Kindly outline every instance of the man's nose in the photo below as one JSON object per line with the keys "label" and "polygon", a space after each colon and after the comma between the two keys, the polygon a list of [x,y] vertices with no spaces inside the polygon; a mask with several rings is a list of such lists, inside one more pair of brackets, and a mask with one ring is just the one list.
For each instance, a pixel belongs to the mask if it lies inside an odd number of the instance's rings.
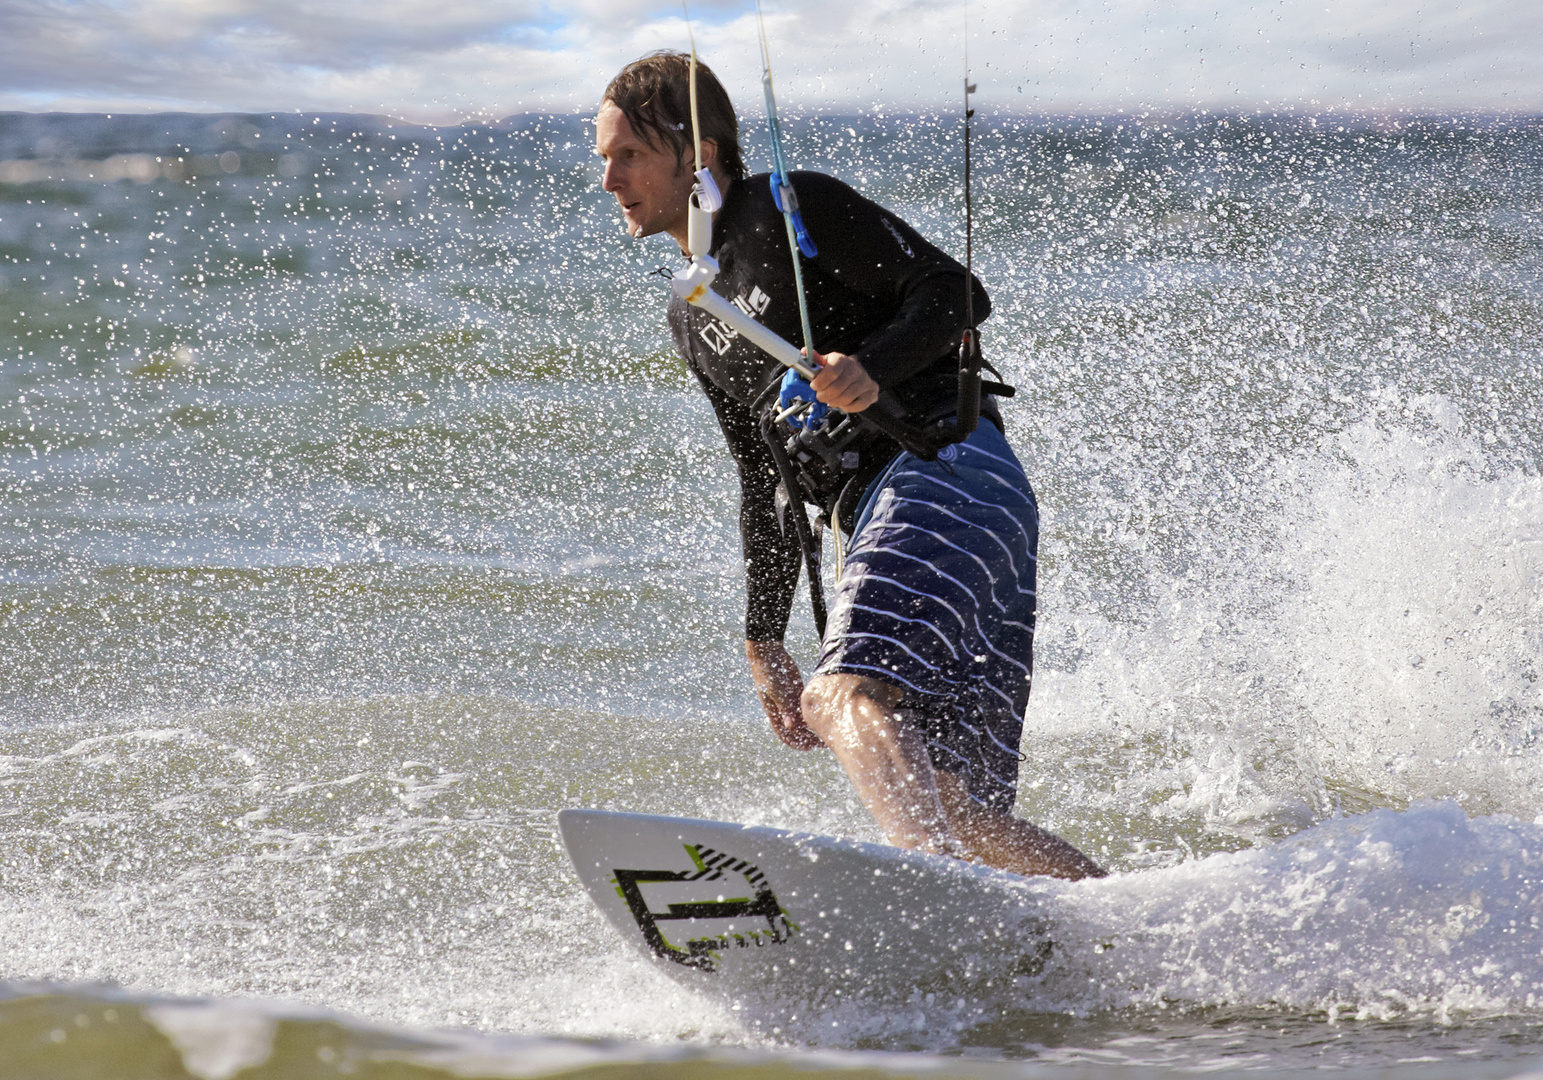
{"label": "man's nose", "polygon": [[603,174],[602,185],[602,190],[609,192],[615,192],[620,186],[620,180],[618,176],[618,170],[614,161],[606,162]]}

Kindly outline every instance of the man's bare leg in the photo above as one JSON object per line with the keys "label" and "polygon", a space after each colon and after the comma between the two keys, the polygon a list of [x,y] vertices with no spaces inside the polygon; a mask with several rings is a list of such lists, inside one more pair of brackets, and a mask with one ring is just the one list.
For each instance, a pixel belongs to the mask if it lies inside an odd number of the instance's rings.
{"label": "man's bare leg", "polygon": [[1086,877],[1105,877],[1107,872],[1068,842],[1011,813],[989,809],[978,804],[969,797],[963,779],[954,773],[937,769],[935,773],[938,791],[953,837],[968,857],[990,866],[1027,876],[1046,875],[1076,880]]}
{"label": "man's bare leg", "polygon": [[851,780],[862,802],[893,845],[909,849],[919,847],[940,852],[949,850],[951,837],[925,742],[920,733],[900,723],[895,711],[903,694],[898,687],[880,680],[847,674],[821,675],[810,681],[802,695],[801,709],[804,722],[833,752]]}
{"label": "man's bare leg", "polygon": [[880,680],[846,674],[818,676],[805,687],[801,704],[803,721],[830,747],[854,784],[860,799],[888,838],[897,847],[946,852],[1020,874],[1046,874],[1075,880],[1086,876],[1104,876],[1104,871],[1070,844],[1021,819],[978,806],[967,795],[962,781],[952,774],[933,770],[922,733],[903,723],[897,708],[904,693],[896,686]]}

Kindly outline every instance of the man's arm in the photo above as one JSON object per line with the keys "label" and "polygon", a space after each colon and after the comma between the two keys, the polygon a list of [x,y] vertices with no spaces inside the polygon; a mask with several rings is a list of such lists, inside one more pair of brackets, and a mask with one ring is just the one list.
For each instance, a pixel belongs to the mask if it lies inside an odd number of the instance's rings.
{"label": "man's arm", "polygon": [[[799,704],[804,682],[783,641],[801,564],[801,554],[791,528],[783,529],[776,512],[777,477],[772,459],[749,407],[737,403],[693,368],[717,416],[738,469],[741,487],[740,525],[746,580],[746,651],[759,697],[775,732],[787,745],[804,751],[823,744],[803,723]],[[802,512],[802,505],[788,507],[787,512]]]}
{"label": "man's arm", "polygon": [[804,722],[801,705],[804,683],[797,666],[782,641],[758,641],[746,640],[746,651],[759,698],[775,732],[784,743],[797,750],[808,750],[825,744]]}
{"label": "man's arm", "polygon": [[[820,250],[817,265],[845,286],[894,306],[894,317],[868,335],[853,356],[879,386],[893,387],[930,365],[955,346],[965,325],[965,269],[896,216],[838,180],[816,173],[796,173],[793,178],[807,227]],[[990,314],[990,300],[980,282],[972,278],[974,318],[978,324]]]}
{"label": "man's arm", "polygon": [[784,531],[777,515],[776,494],[778,481],[775,466],[749,407],[734,400],[692,367],[713,408],[737,467],[741,487],[739,521],[746,578],[746,640],[781,641],[784,636],[801,563],[801,553],[791,527]]}

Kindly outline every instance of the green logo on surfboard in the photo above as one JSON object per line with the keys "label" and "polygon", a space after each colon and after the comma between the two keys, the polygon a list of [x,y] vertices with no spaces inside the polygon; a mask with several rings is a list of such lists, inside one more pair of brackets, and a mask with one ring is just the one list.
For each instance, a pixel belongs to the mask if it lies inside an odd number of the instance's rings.
{"label": "green logo on surfboard", "polygon": [[[799,928],[789,920],[765,878],[755,866],[713,849],[689,844],[683,846],[696,868],[678,871],[614,869],[613,881],[655,955],[670,961],[706,972],[717,970],[717,953],[729,948],[785,944]],[[750,897],[726,897],[716,892],[713,899],[668,902],[664,911],[652,910],[642,891],[643,884],[734,882],[741,879],[749,886]],[[734,925],[681,941],[680,937],[708,928],[701,924],[717,920],[734,920]],[[669,936],[661,924],[671,927]]]}

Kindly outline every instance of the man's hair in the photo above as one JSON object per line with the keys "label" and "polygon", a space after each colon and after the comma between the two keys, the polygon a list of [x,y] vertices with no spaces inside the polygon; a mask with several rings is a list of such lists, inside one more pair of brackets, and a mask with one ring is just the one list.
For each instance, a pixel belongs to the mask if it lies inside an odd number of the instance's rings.
{"label": "man's hair", "polygon": [[[636,134],[652,147],[663,145],[679,156],[692,148],[692,135],[689,86],[690,54],[661,49],[627,65],[609,84],[601,102],[617,105]],[[697,60],[698,114],[702,138],[716,141],[719,165],[731,178],[742,179],[747,175],[739,144],[737,118],[728,95],[709,67]]]}

